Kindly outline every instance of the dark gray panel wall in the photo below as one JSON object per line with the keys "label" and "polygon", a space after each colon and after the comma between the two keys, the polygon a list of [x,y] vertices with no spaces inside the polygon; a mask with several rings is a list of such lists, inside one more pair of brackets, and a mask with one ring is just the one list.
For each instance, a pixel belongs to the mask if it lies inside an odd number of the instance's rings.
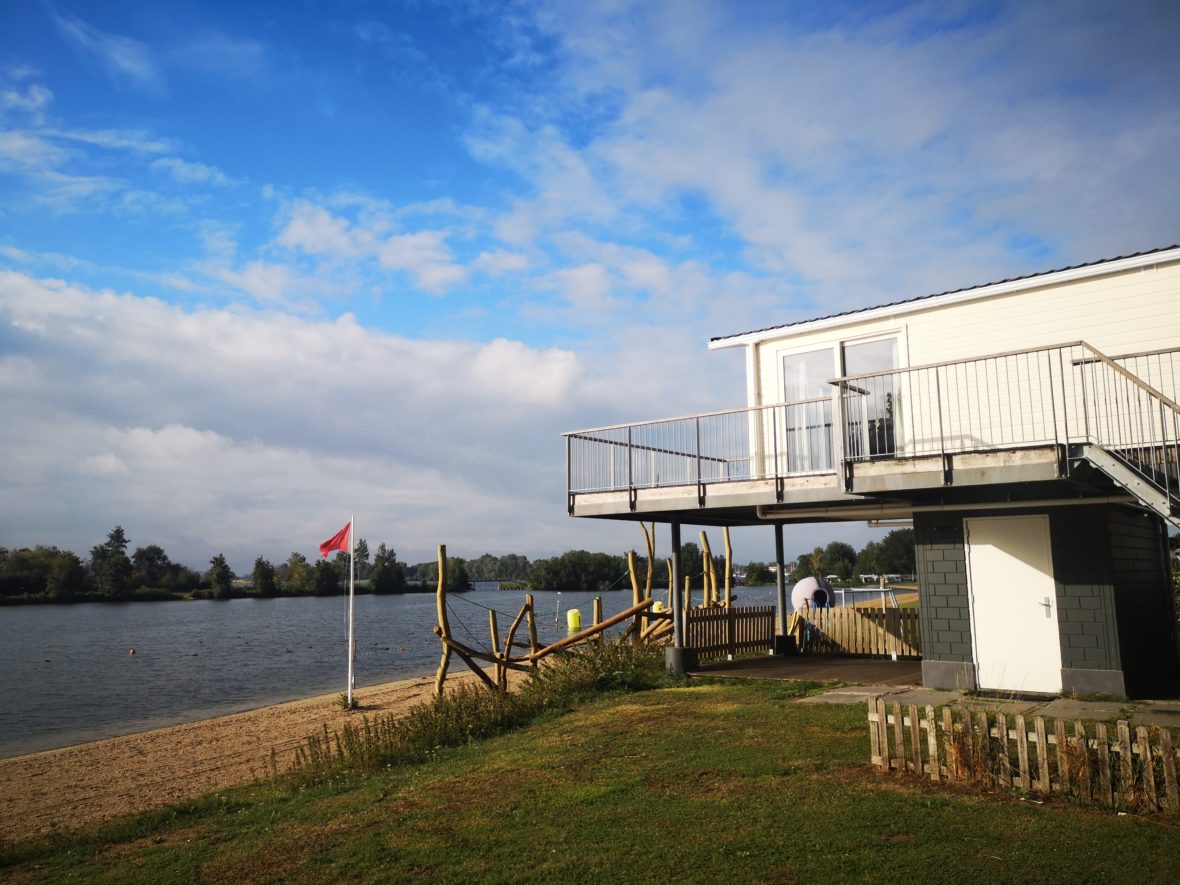
{"label": "dark gray panel wall", "polygon": [[923,660],[928,661],[947,661],[969,663],[973,662],[962,516],[941,514],[915,514],[914,521],[917,569],[921,596],[920,613]]}
{"label": "dark gray panel wall", "polygon": [[1162,525],[1158,517],[1125,508],[1110,508],[1107,514],[1107,527],[1114,588],[1115,610],[1119,640],[1123,650],[1123,667],[1129,691],[1139,695],[1174,684],[1177,669],[1175,613],[1163,543]]}

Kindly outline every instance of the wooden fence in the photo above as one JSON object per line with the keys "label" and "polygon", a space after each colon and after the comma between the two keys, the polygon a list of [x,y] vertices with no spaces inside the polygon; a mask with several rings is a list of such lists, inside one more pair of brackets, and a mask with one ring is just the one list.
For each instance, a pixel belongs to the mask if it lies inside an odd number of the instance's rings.
{"label": "wooden fence", "polygon": [[742,652],[755,652],[766,653],[772,648],[775,634],[775,608],[771,606],[728,607],[712,606],[689,609],[685,612],[686,630],[686,646],[695,650],[699,659],[733,657]]}
{"label": "wooden fence", "polygon": [[922,715],[913,703],[905,710],[895,701],[889,710],[882,698],[867,701],[872,764],[885,771],[908,772],[937,781],[977,784],[992,788],[1016,790],[1047,796],[1066,795],[1099,805],[1134,810],[1180,813],[1180,790],[1177,785],[1177,755],[1171,732],[1166,728],[1133,726],[1121,719],[1113,725],[1035,718],[1029,724],[1022,715],[943,708],[937,717],[933,706],[926,706]]}
{"label": "wooden fence", "polygon": [[921,642],[918,610],[890,608],[882,610],[858,610],[851,607],[805,609],[799,612],[799,621],[795,631],[796,641],[802,650],[815,654],[840,654],[890,658],[895,655],[899,658],[921,658]]}

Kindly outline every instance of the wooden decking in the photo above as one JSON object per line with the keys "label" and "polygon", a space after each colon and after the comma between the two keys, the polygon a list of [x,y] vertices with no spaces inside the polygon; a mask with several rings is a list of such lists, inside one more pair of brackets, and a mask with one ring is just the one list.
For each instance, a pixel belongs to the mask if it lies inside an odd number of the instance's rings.
{"label": "wooden decking", "polygon": [[888,660],[842,657],[830,655],[817,656],[795,655],[767,655],[736,660],[705,664],[693,671],[691,675],[701,675],[769,679],[800,679],[822,681],[837,680],[844,682],[880,685],[917,686],[922,684],[921,662],[917,660]]}

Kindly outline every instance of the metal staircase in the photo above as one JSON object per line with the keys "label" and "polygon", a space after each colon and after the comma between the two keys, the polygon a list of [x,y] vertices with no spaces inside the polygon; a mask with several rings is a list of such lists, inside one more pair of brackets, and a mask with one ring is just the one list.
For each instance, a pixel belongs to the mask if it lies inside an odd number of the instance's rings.
{"label": "metal staircase", "polygon": [[1123,364],[1084,344],[1086,355],[1072,361],[1083,402],[1081,441],[1071,442],[1069,451],[1071,465],[1083,459],[1176,528],[1180,528],[1180,405]]}

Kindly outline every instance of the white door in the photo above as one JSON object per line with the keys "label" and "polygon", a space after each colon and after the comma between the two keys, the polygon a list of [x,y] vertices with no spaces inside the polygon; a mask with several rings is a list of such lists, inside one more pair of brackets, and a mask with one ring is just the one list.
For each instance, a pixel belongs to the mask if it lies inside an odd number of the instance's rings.
{"label": "white door", "polygon": [[979,688],[1018,691],[1057,693],[1061,690],[1061,658],[1048,516],[965,518],[968,581],[977,678]]}

